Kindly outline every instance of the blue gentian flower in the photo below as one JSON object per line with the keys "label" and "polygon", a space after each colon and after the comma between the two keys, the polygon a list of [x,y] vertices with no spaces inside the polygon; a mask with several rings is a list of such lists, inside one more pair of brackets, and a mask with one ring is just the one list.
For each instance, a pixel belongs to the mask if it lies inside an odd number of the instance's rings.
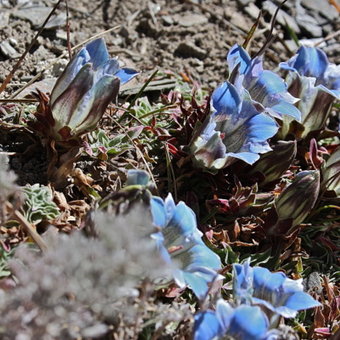
{"label": "blue gentian flower", "polygon": [[119,89],[119,85],[125,83],[135,76],[137,72],[131,69],[125,68],[120,68],[118,60],[109,56],[104,40],[102,38],[93,41],[88,44],[77,53],[71,60],[60,77],[58,79],[51,93],[50,104],[54,125],[52,131],[56,140],[67,140],[77,136],[94,128],[102,116],[109,103],[117,98]]}
{"label": "blue gentian flower", "polygon": [[199,134],[195,136],[191,144],[191,150],[195,162],[200,166],[214,172],[231,164],[237,159],[243,160],[250,165],[260,158],[259,154],[265,153],[271,150],[267,140],[276,134],[278,128],[276,122],[270,117],[263,113],[259,113],[251,101],[246,99],[242,99],[238,90],[231,82],[226,82],[221,85],[212,93],[211,104],[213,111],[207,118],[203,125]]}
{"label": "blue gentian flower", "polygon": [[227,62],[231,74],[230,81],[242,92],[244,96],[250,97],[257,109],[261,112],[265,112],[274,117],[281,119],[285,114],[297,120],[300,120],[301,114],[294,104],[299,100],[288,93],[288,86],[280,76],[271,71],[263,69],[263,62],[262,57],[256,57],[252,59],[244,48],[236,44],[230,50],[227,56]]}
{"label": "blue gentian flower", "polygon": [[203,299],[209,290],[209,284],[221,277],[216,273],[221,267],[221,263],[219,257],[205,245],[201,238],[202,234],[197,228],[195,213],[183,202],[179,202],[176,206],[170,193],[165,200],[155,196],[151,200],[151,209],[154,225],[160,228],[160,232],[154,236],[157,242],[161,253],[166,262],[174,264],[173,276],[177,284],[181,287],[189,286],[198,298]]}
{"label": "blue gentian flower", "polygon": [[210,340],[217,337],[230,336],[236,340],[269,340],[268,331],[269,323],[266,315],[262,312],[261,308],[256,306],[242,305],[235,308],[231,307],[228,303],[221,299],[217,301],[216,311],[206,311],[195,315],[194,336],[194,340]]}
{"label": "blue gentian flower", "polygon": [[302,279],[296,280],[289,279],[283,272],[271,273],[268,269],[260,267],[250,267],[247,261],[244,265],[236,264],[234,266],[236,284],[234,284],[234,294],[237,296],[241,296],[245,291],[244,287],[247,287],[247,290],[251,296],[244,297],[254,304],[266,307],[271,318],[271,323],[277,320],[276,314],[289,318],[295,317],[298,311],[315,307],[322,305],[315,300],[308,294],[303,291]]}
{"label": "blue gentian flower", "polygon": [[[287,81],[289,86],[289,90],[292,95],[301,98],[297,105],[302,115],[301,123],[304,129],[300,137],[305,138],[311,131],[318,131],[324,128],[330,112],[331,107],[334,101],[340,99],[340,65],[329,63],[327,56],[323,51],[317,48],[302,46],[298,50],[296,55],[286,62],[280,64],[281,68],[289,71]],[[288,133],[291,120],[286,119],[283,131],[283,135]]]}

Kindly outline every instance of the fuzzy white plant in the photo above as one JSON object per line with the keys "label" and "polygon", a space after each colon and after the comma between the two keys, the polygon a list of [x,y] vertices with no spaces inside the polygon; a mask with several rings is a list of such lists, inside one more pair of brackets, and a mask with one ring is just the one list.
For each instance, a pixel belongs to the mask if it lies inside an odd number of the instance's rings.
{"label": "fuzzy white plant", "polygon": [[119,315],[133,315],[134,306],[140,297],[140,289],[147,282],[149,286],[155,278],[167,276],[167,267],[158,254],[155,244],[150,235],[154,232],[151,219],[142,207],[136,207],[132,213],[118,217],[102,213],[96,213],[94,218],[99,237],[92,238],[87,237],[80,232],[75,232],[71,235],[48,235],[47,241],[49,245],[48,251],[42,255],[26,247],[20,247],[16,253],[16,259],[9,263],[18,282],[18,286],[8,292],[2,292],[0,300],[0,339],[48,339],[96,338],[106,333],[109,325],[114,325]]}

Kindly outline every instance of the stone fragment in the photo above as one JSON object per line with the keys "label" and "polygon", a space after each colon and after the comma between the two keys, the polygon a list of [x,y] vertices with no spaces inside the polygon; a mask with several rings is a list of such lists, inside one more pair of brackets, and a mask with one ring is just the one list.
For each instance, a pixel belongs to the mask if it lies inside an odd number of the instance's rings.
{"label": "stone fragment", "polygon": [[2,10],[0,13],[0,29],[6,27],[8,25],[9,21],[9,12],[6,12]]}
{"label": "stone fragment", "polygon": [[175,51],[175,54],[185,58],[191,58],[189,57],[197,58],[201,60],[204,59],[207,54],[207,52],[203,49],[190,42],[181,42],[178,46]]}
{"label": "stone fragment", "polygon": [[246,6],[244,10],[251,18],[256,19],[257,19],[258,15],[259,15],[260,9],[252,2],[247,6]]}
{"label": "stone fragment", "polygon": [[8,40],[7,40],[0,42],[0,51],[6,58],[13,59],[20,57],[20,55],[11,45]]}
{"label": "stone fragment", "polygon": [[324,0],[323,1],[317,0],[302,0],[301,3],[304,7],[310,9],[319,13],[325,17],[330,20],[332,20],[336,19],[339,15],[337,11],[334,6],[331,5],[328,1]]}
{"label": "stone fragment", "polygon": [[315,19],[311,16],[305,13],[303,14],[305,15],[297,16],[297,22],[302,32],[303,32],[308,36],[317,37],[321,37],[322,35],[322,28]]}
{"label": "stone fragment", "polygon": [[61,13],[55,16],[52,16],[50,20],[49,20],[45,26],[45,29],[52,29],[61,27],[66,25],[66,19],[67,21],[66,13],[64,12]]}
{"label": "stone fragment", "polygon": [[198,25],[203,25],[207,23],[208,22],[208,18],[202,15],[196,14],[189,14],[182,16],[176,15],[176,20],[180,26],[187,27]]}
{"label": "stone fragment", "polygon": [[243,6],[245,6],[253,2],[255,0],[238,0],[238,3]]}
{"label": "stone fragment", "polygon": [[[301,31],[294,18],[287,13],[280,10],[277,16],[277,22],[284,26],[288,25],[296,34],[299,34]],[[263,10],[265,10],[272,16],[274,15],[277,9],[277,6],[273,3],[272,2],[267,0],[263,4]]]}
{"label": "stone fragment", "polygon": [[161,17],[164,24],[168,26],[170,26],[174,24],[174,21],[172,17],[168,15],[164,15]]}
{"label": "stone fragment", "polygon": [[245,32],[249,31],[250,27],[251,29],[251,24],[249,24],[245,17],[242,13],[236,12],[234,12],[230,20],[231,24],[232,24],[243,30]]}
{"label": "stone fragment", "polygon": [[[35,29],[41,27],[47,17],[50,13],[52,9],[51,7],[39,6],[32,6],[28,7],[24,7],[14,11],[11,15],[20,19],[29,21]],[[65,25],[66,21],[66,13],[63,12],[57,15],[52,16],[49,21],[44,28],[50,29],[58,27]]]}

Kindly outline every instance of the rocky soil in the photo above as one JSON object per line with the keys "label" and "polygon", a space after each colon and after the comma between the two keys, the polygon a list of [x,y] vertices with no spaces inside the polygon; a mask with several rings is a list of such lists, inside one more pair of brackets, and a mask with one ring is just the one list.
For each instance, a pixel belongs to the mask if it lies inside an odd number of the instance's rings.
{"label": "rocky soil", "polygon": [[[67,45],[74,47],[109,29],[104,35],[111,54],[119,56],[122,62],[141,71],[140,82],[156,69],[165,71],[170,70],[210,88],[214,87],[226,78],[227,72],[225,57],[228,50],[235,43],[242,44],[249,30],[254,23],[261,8],[264,13],[250,46],[250,52],[255,53],[263,45],[270,31],[270,21],[280,1],[228,0],[183,1],[175,0],[140,1],[128,0],[123,2],[114,0],[96,1],[76,0],[68,2],[68,19],[65,2],[61,2],[57,9],[7,87],[5,96],[16,95],[29,82],[44,81],[36,86],[47,92],[68,61]],[[293,31],[298,39],[310,44],[320,43],[333,62],[339,62],[339,7],[335,1],[321,0],[288,0],[278,16],[274,32],[276,39],[266,53],[266,59],[272,66],[292,55],[296,49]],[[20,56],[29,45],[57,1],[44,0],[0,0],[0,60],[1,64],[0,81],[3,81]],[[69,23],[69,33],[66,27]]]}

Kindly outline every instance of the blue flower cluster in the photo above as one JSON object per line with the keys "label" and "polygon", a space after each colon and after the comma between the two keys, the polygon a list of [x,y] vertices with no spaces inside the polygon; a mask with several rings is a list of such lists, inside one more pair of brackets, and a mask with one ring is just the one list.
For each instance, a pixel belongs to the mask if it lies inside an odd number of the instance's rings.
{"label": "blue flower cluster", "polygon": [[[340,65],[329,63],[327,56],[321,49],[303,46],[298,50],[296,55],[286,62],[280,64],[281,68],[289,71],[287,80],[289,87],[289,91],[295,96],[301,98],[297,105],[302,114],[301,123],[303,126],[303,131],[300,137],[305,138],[310,132],[319,131],[324,128],[330,112],[333,102],[340,99]],[[285,119],[283,129],[286,134],[289,130],[290,119]]]}
{"label": "blue flower cluster", "polygon": [[[195,213],[183,202],[175,203],[170,193],[164,200],[156,196],[151,197],[150,205],[153,223],[160,231],[152,235],[156,242],[161,255],[166,263],[172,266],[172,270],[173,278],[178,286],[182,288],[189,286],[199,299],[203,299],[209,291],[211,285],[214,281],[224,278],[216,272],[221,268],[221,262],[219,257],[211,250],[206,246],[202,239],[202,232],[198,230]],[[127,184],[131,186],[147,186],[149,180],[149,176],[146,172],[139,170],[129,170],[128,175]]]}
{"label": "blue flower cluster", "polygon": [[195,340],[208,340],[216,337],[228,335],[238,340],[265,340],[274,339],[272,328],[277,327],[280,316],[288,318],[295,317],[298,311],[315,307],[322,305],[315,300],[308,294],[303,292],[302,279],[298,280],[289,279],[283,272],[271,273],[267,268],[257,267],[251,267],[248,260],[243,265],[237,264],[234,265],[234,271],[233,290],[236,308],[223,300],[218,300],[215,311],[210,310],[199,313],[195,316]]}
{"label": "blue flower cluster", "polygon": [[56,140],[67,140],[78,136],[83,133],[95,128],[102,115],[110,102],[116,99],[119,89],[120,84],[124,84],[137,75],[137,71],[127,68],[120,68],[117,58],[110,58],[105,42],[102,38],[93,41],[88,44],[77,53],[71,60],[57,81],[51,93],[50,104],[52,115],[54,122],[52,132]]}
{"label": "blue flower cluster", "polygon": [[238,45],[234,45],[228,53],[227,60],[230,72],[229,80],[221,84],[213,93],[211,99],[212,112],[207,118],[191,142],[190,148],[193,159],[197,166],[201,167],[211,172],[215,172],[230,165],[238,159],[251,165],[260,158],[260,154],[266,153],[271,150],[268,140],[276,134],[279,128],[274,118],[280,121],[282,126],[280,130],[281,136],[285,137],[289,132],[290,123],[294,120],[303,125],[303,133],[298,138],[305,138],[310,131],[318,131],[324,128],[334,100],[340,98],[340,65],[330,64],[324,52],[319,49],[310,47],[301,47],[295,56],[285,63],[280,64],[281,68],[290,71],[286,82],[277,74],[268,70],[264,70],[262,57],[251,58],[245,49]]}
{"label": "blue flower cluster", "polygon": [[274,117],[281,119],[285,114],[299,120],[301,115],[299,110],[293,104],[298,100],[288,93],[287,85],[278,75],[273,72],[263,69],[261,57],[251,59],[247,52],[240,45],[235,45],[230,51],[227,57],[230,73],[229,81],[223,83],[213,92],[211,100],[212,112],[207,118],[202,127],[200,134],[194,138],[191,144],[191,151],[195,162],[200,166],[214,172],[231,164],[238,158],[251,165],[259,159],[260,155],[271,150],[267,140],[274,136],[279,129]]}

